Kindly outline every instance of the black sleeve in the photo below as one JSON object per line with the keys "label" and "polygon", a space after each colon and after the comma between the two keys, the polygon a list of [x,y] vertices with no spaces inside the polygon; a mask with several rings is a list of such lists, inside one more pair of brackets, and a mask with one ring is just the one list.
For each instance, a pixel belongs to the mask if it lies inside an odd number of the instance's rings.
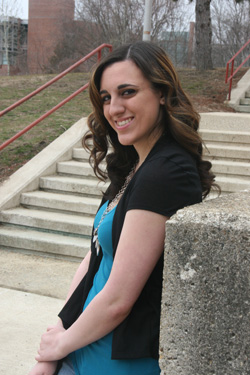
{"label": "black sleeve", "polygon": [[128,210],[135,209],[142,209],[158,213],[168,217],[172,216],[177,210],[189,205],[201,202],[201,186],[199,176],[197,171],[195,165],[188,160],[182,159],[180,163],[178,160],[172,160],[165,157],[160,157],[146,163],[137,173],[139,174],[130,193],[130,196],[128,204]]}

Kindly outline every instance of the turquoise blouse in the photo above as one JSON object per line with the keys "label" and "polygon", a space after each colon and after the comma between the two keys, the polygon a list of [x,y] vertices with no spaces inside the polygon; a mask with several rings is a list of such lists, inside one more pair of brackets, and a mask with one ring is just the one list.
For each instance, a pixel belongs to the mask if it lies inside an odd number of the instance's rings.
{"label": "turquoise blouse", "polygon": [[[157,360],[152,358],[147,358],[123,360],[111,360],[113,331],[107,335],[99,340],[89,345],[78,350],[70,355],[76,374],[77,375],[160,375],[160,370],[159,365]],[[95,276],[93,284],[83,309],[83,311],[92,300],[104,287],[109,277],[113,263],[112,229],[112,225],[116,207],[115,207],[103,219],[98,230],[98,239],[103,251],[103,257],[98,271]],[[94,227],[96,228],[102,217],[102,215],[107,206],[108,202],[106,202],[100,209],[97,214],[94,223]]]}

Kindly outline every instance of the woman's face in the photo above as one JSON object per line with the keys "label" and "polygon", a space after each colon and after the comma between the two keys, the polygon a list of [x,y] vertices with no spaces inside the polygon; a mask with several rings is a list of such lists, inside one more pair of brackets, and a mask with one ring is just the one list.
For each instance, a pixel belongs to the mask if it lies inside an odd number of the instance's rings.
{"label": "woman's face", "polygon": [[145,157],[160,136],[158,121],[159,117],[160,105],[164,103],[164,98],[161,97],[161,93],[153,90],[150,83],[143,75],[140,69],[129,59],[124,61],[115,63],[105,69],[102,75],[100,86],[100,93],[103,103],[103,109],[105,117],[111,126],[117,133],[119,141],[122,145],[133,145],[141,158]]}

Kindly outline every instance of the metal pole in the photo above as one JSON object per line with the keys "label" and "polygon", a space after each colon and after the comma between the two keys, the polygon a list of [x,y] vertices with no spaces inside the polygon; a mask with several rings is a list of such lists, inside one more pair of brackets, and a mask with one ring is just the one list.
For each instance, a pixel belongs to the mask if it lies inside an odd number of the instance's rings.
{"label": "metal pole", "polygon": [[146,41],[150,41],[151,37],[150,33],[151,31],[151,27],[152,9],[152,1],[154,0],[145,0],[145,6],[144,21],[143,36],[143,40]]}

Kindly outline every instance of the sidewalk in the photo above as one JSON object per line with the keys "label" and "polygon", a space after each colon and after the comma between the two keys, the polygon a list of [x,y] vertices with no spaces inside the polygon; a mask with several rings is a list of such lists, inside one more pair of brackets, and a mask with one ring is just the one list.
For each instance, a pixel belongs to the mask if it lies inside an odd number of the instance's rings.
{"label": "sidewalk", "polygon": [[45,331],[48,325],[57,323],[57,315],[63,304],[72,278],[78,266],[78,263],[64,260],[44,258],[35,256],[26,255],[0,250],[0,294],[1,298],[0,309],[0,345],[1,349],[0,360],[0,375],[27,375],[29,371],[35,363],[34,357],[38,348],[41,334]]}

